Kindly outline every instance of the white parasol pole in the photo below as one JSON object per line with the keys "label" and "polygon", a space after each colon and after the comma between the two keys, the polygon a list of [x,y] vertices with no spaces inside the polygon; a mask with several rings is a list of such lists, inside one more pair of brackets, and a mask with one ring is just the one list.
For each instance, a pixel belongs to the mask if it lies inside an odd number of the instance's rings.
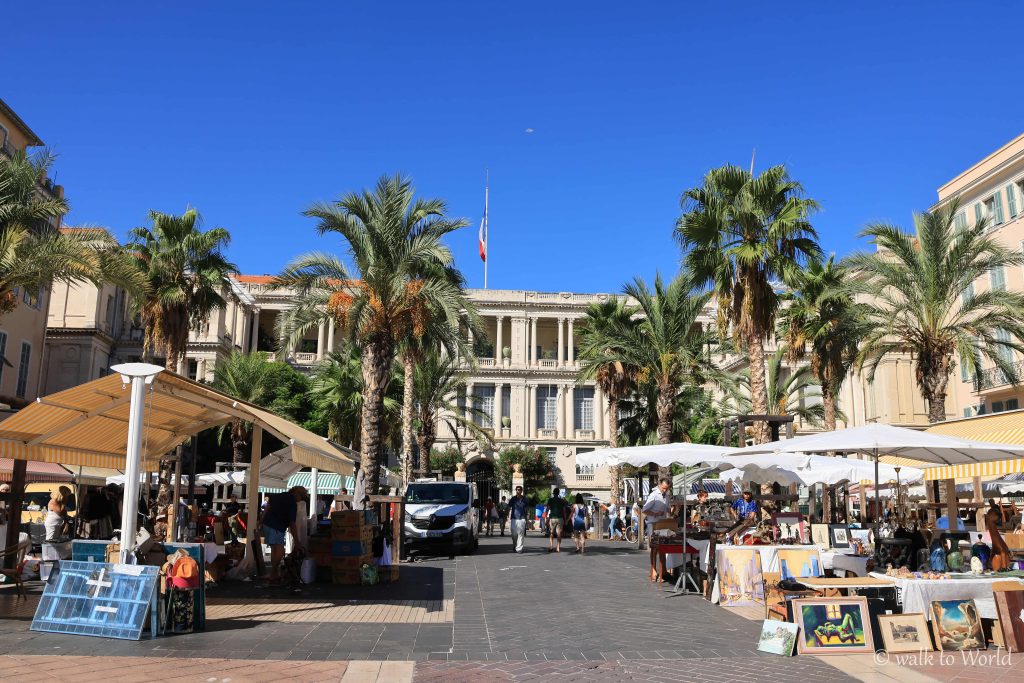
{"label": "white parasol pole", "polygon": [[120,548],[120,563],[132,563],[137,527],[139,476],[140,472],[142,441],[144,425],[145,389],[164,368],[146,363],[127,363],[110,367],[110,370],[121,375],[122,383],[131,385],[131,394],[128,429],[124,497],[122,503],[122,524]]}

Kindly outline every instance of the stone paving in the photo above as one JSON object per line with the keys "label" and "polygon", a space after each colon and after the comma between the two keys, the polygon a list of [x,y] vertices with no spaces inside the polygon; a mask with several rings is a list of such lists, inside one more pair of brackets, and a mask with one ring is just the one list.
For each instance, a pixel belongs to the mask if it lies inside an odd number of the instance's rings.
{"label": "stone paving", "polygon": [[546,554],[544,540],[532,535],[523,554],[511,553],[509,538],[484,538],[477,554],[454,559],[427,557],[402,567],[402,582],[391,586],[349,587],[318,584],[296,591],[237,583],[210,589],[207,631],[135,642],[29,632],[35,600],[19,601],[9,589],[0,589],[0,680],[28,680],[72,669],[77,680],[194,680],[198,681],[289,680],[400,681],[517,681],[541,678],[563,681],[830,681],[1007,681],[1024,679],[1024,658],[1016,654],[982,664],[936,665],[937,660],[886,664],[869,657],[776,657],[754,650],[761,622],[692,596],[672,597],[646,580],[646,555],[621,544],[594,542],[586,555]]}

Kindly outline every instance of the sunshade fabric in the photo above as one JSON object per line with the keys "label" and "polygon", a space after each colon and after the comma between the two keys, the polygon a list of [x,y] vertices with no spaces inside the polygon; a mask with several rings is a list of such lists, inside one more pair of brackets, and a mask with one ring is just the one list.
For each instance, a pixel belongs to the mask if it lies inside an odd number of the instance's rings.
{"label": "sunshade fabric", "polygon": [[[25,482],[34,483],[72,482],[72,475],[64,468],[58,465],[49,463],[28,463]],[[14,460],[9,458],[0,458],[0,482],[9,482],[12,478]]]}
{"label": "sunshade fabric", "polygon": [[[874,477],[875,465],[874,460],[787,453],[773,453],[731,457],[728,462],[736,468],[719,475],[726,480],[731,476],[746,482],[776,482],[783,485],[800,484],[809,486],[819,484],[834,485],[846,482],[857,482]],[[902,467],[898,477],[904,484],[922,480],[923,470],[910,467]],[[879,463],[878,473],[880,481],[897,480],[897,475],[892,465]]]}
{"label": "sunshade fabric", "polygon": [[717,446],[687,443],[676,443],[644,446],[600,449],[577,456],[577,464],[585,466],[619,465],[626,464],[641,467],[653,463],[661,467],[667,467],[673,464],[692,467],[704,464],[714,466],[726,461],[725,454],[734,449]]}
{"label": "sunshade fabric", "polygon": [[733,456],[753,454],[776,453],[820,453],[837,452],[871,454],[882,456],[896,456],[914,459],[919,461],[952,465],[1004,460],[1010,458],[1020,458],[1024,453],[1024,446],[1015,444],[990,443],[965,440],[943,435],[880,424],[871,424],[863,426],[814,434],[752,446],[732,451]]}
{"label": "sunshade fabric", "polygon": [[[928,428],[926,432],[975,441],[1024,445],[1024,411],[1013,411],[940,423]],[[925,479],[936,480],[949,478],[997,476],[1024,472],[1024,461],[1019,458],[1007,460],[954,467],[926,468]]]}
{"label": "sunshade fabric", "polygon": [[[350,475],[342,475],[334,473],[320,473],[317,482],[318,493],[322,495],[335,494],[343,487],[347,488],[350,492],[354,489],[354,477]],[[312,492],[311,471],[302,471],[291,475],[284,487],[272,486],[259,486],[260,492],[271,493],[283,491],[294,486],[301,486]]]}
{"label": "sunshade fabric", "polygon": [[[56,463],[67,465],[124,469],[126,459],[130,387],[122,382],[120,375],[114,374],[39,399],[0,424],[0,457]],[[157,469],[160,457],[192,435],[235,419],[241,419],[259,425],[293,447],[293,457],[301,464],[344,473],[352,468],[351,460],[345,453],[322,438],[278,416],[165,370],[156,376],[146,390],[144,424],[142,438],[142,469]]]}

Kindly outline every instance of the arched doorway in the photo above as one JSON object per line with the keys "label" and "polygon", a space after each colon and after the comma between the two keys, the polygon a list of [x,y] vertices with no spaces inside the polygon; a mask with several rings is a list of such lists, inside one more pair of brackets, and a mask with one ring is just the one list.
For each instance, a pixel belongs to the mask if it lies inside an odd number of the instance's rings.
{"label": "arched doorway", "polygon": [[468,464],[466,471],[467,475],[467,481],[476,483],[478,494],[481,505],[486,502],[487,498],[491,498],[494,502],[498,501],[499,490],[497,483],[493,462],[485,458],[480,458]]}

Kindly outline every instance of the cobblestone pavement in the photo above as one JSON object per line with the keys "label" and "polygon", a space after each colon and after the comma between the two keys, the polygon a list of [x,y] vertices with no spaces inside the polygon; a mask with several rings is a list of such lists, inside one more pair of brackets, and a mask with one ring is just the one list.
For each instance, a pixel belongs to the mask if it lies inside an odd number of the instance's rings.
{"label": "cobblestone pavement", "polygon": [[[222,681],[307,679],[311,680],[384,681],[397,675],[383,660],[405,661],[407,675],[421,681],[517,681],[541,678],[563,681],[824,681],[883,681],[980,680],[971,666],[937,666],[935,661],[911,662],[909,666],[880,666],[870,657],[778,657],[755,652],[760,623],[692,596],[672,597],[646,580],[646,556],[622,544],[594,543],[585,555],[546,553],[543,539],[532,536],[523,555],[510,552],[509,538],[485,538],[477,554],[456,559],[426,558],[403,567],[400,584],[362,588],[318,584],[296,592],[244,584],[217,587],[208,593],[211,607],[206,632],[135,642],[29,632],[34,605],[18,601],[8,589],[0,590],[0,680],[25,680],[61,670],[51,666],[52,656],[70,657],[75,672],[118,680],[170,680]],[[1008,660],[989,662],[984,681],[1021,680],[1022,656],[1014,655]],[[164,675],[141,677],[153,667]]]}

